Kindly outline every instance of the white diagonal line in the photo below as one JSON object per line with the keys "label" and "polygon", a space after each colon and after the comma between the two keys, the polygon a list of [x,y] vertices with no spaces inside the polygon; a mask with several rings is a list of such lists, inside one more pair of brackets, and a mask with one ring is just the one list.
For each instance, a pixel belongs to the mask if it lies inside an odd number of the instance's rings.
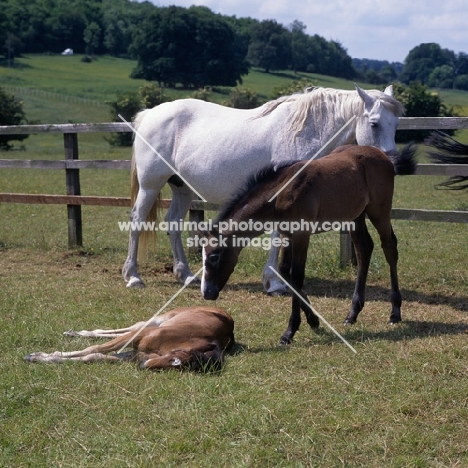
{"label": "white diagonal line", "polygon": [[307,167],[309,163],[315,159],[338,135],[357,117],[353,116],[318,150],[313,156],[312,158],[308,160],[306,164],[300,169],[279,189],[268,201],[269,202],[273,201],[300,173]]}
{"label": "white diagonal line", "polygon": [[333,326],[326,321],[312,306],[312,305],[303,298],[272,266],[268,267],[290,288],[293,293],[297,295],[301,301],[313,311],[336,335],[355,353],[357,354],[357,352],[353,346],[337,331],[335,330]]}
{"label": "white diagonal line", "polygon": [[137,332],[137,333],[132,336],[118,352],[121,353],[134,339],[144,329],[150,324],[152,320],[162,312],[177,296],[184,291],[186,287],[190,285],[193,280],[203,271],[203,266],[190,280],[189,282],[185,284],[155,313]]}
{"label": "white diagonal line", "polygon": [[142,140],[161,160],[189,187],[196,195],[198,195],[203,202],[207,202],[207,200],[187,181],[169,162],[165,160],[157,150],[123,117],[119,113],[118,117]]}

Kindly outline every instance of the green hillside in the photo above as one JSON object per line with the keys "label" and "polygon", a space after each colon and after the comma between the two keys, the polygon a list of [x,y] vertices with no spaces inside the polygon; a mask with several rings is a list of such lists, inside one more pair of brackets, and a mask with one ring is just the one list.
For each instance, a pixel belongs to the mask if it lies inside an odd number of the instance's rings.
{"label": "green hillside", "polygon": [[[109,114],[105,108],[94,108],[87,116],[75,115],[81,112],[81,103],[91,107],[86,100],[98,101],[103,104],[107,101],[114,100],[119,92],[137,91],[145,81],[129,78],[130,72],[137,65],[135,61],[104,56],[90,63],[83,63],[80,55],[66,56],[29,55],[16,60],[16,68],[0,67],[0,85],[21,98],[25,103],[26,113],[29,119],[39,120],[43,123],[53,123],[85,121],[109,121]],[[244,77],[242,85],[256,91],[262,100],[269,100],[274,88],[304,77],[310,79],[314,84],[352,90],[353,82],[327,76],[303,73],[296,75],[291,72],[279,73],[266,73],[254,69],[249,75]],[[166,89],[165,93],[174,98],[188,97],[194,90]],[[225,100],[230,88],[223,88],[211,95],[211,99],[218,102]],[[73,101],[71,97],[79,98],[83,101]]]}
{"label": "green hillside", "polygon": [[[131,71],[136,65],[135,61],[107,56],[102,56],[90,63],[83,63],[81,55],[66,56],[56,55],[37,55],[31,54],[15,60],[15,68],[0,67],[0,84],[23,101],[28,119],[45,123],[90,122],[109,121],[110,115],[105,101],[115,100],[117,93],[122,92],[137,91],[145,81],[129,78]],[[353,89],[354,81],[316,74],[294,73],[290,71],[273,73],[267,73],[254,68],[243,80],[242,86],[251,89],[257,93],[262,100],[270,99],[274,88],[304,77],[317,85],[345,89]],[[448,107],[457,106],[459,115],[468,115],[468,93],[456,90],[444,90],[439,93]],[[189,96],[194,90],[178,89],[166,89],[165,93],[174,99]],[[225,100],[230,88],[217,88],[209,98],[216,102]],[[359,84],[365,88],[372,87],[367,84]]]}

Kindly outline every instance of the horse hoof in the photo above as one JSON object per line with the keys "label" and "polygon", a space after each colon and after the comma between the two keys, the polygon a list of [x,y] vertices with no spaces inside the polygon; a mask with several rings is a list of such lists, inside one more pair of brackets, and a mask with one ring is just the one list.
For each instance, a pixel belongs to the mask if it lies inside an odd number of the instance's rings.
{"label": "horse hoof", "polygon": [[24,360],[30,362],[36,362],[37,358],[41,353],[39,352],[34,352],[36,353],[32,353],[24,357]]}
{"label": "horse hoof", "polygon": [[267,291],[264,293],[268,296],[273,297],[280,297],[289,296],[291,295],[289,291],[287,290],[279,290],[275,291]]}
{"label": "horse hoof", "polygon": [[201,284],[201,282],[199,278],[195,276],[189,276],[191,277],[187,277],[184,282],[184,285],[187,286],[191,284],[196,286]]}
{"label": "horse hoof", "polygon": [[392,325],[396,325],[400,323],[401,321],[401,319],[390,319],[389,324]]}
{"label": "horse hoof", "polygon": [[141,289],[145,288],[145,285],[141,279],[135,278],[133,278],[129,280],[126,286],[128,288]]}
{"label": "horse hoof", "polygon": [[345,319],[345,322],[344,320],[343,325],[348,326],[352,325],[356,323],[356,320],[354,319]]}
{"label": "horse hoof", "polygon": [[279,344],[281,346],[285,346],[291,344],[292,340],[286,337],[281,337]]}

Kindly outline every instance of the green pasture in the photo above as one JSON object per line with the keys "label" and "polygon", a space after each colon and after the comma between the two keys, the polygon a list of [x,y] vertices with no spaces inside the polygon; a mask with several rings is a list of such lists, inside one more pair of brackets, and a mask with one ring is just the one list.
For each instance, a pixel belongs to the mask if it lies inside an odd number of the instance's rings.
{"label": "green pasture", "polygon": [[[354,346],[356,355],[323,324],[316,334],[303,323],[291,346],[280,348],[277,344],[289,317],[290,297],[272,298],[262,294],[261,271],[268,252],[246,248],[230,281],[215,305],[226,308],[235,319],[237,344],[221,373],[207,375],[177,372],[153,373],[139,371],[133,364],[28,364],[22,359],[30,352],[80,349],[92,343],[90,339],[65,337],[63,330],[125,326],[151,317],[179,288],[171,273],[172,258],[166,234],[159,235],[157,249],[140,269],[147,286],[144,290],[127,290],[119,272],[126,257],[127,233],[119,231],[117,223],[129,219],[128,208],[83,207],[83,248],[68,249],[66,206],[0,204],[0,415],[0,466],[10,467],[334,467],[468,467],[468,397],[468,227],[464,224],[394,221],[394,229],[399,241],[403,323],[389,327],[388,269],[373,228],[375,251],[371,262],[366,305],[355,326],[342,326],[354,287],[355,268],[339,266],[339,236],[333,232],[312,237],[304,285],[314,307]],[[0,69],[0,83],[31,88],[34,76],[40,90],[96,100],[111,100],[116,89],[130,89],[136,82],[127,78],[132,62],[103,58],[86,65],[76,57],[31,57],[20,60],[30,64],[19,70]],[[433,186],[444,178],[421,176],[397,177],[394,207],[458,210],[468,210],[468,192],[437,191]],[[106,108],[23,94],[28,117],[50,123],[108,121]],[[65,194],[64,171],[2,169],[0,173],[0,192]],[[129,171],[81,170],[81,182],[83,195],[129,196]],[[1,154],[2,158],[63,159],[63,138],[59,135],[32,135],[22,142],[24,148]],[[130,149],[110,147],[106,134],[79,135],[80,159],[130,159]],[[266,96],[287,77],[256,72],[245,78],[244,86],[254,87]],[[170,306],[203,304],[198,287],[186,289]],[[201,268],[201,256],[191,255],[192,270]],[[74,71],[62,66],[62,60],[74,59]],[[464,93],[458,101],[467,103]],[[95,66],[96,76],[88,71]]]}

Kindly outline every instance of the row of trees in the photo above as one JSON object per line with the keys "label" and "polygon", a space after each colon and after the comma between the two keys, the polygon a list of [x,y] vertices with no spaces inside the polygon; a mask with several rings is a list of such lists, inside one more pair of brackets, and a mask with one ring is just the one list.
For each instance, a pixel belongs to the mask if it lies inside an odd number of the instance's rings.
{"label": "row of trees", "polygon": [[205,7],[157,7],[148,2],[144,3],[122,0],[0,0],[0,45],[4,45],[4,55],[9,59],[22,52],[42,53],[47,52],[58,53],[67,48],[71,48],[77,53],[97,54],[108,53],[112,55],[136,58],[139,63],[132,75],[170,85],[178,82],[187,86],[214,85],[232,85],[239,82],[250,66],[262,67],[266,72],[283,69],[314,72],[346,78],[353,78],[355,74],[351,59],[338,41],[328,41],[318,35],[309,36],[304,25],[297,20],[287,28],[273,20],[260,21],[250,18],[241,18],[218,15]]}
{"label": "row of trees", "polygon": [[438,43],[422,43],[411,50],[403,63],[391,63],[385,61],[362,59],[353,59],[353,64],[357,71],[361,80],[374,84],[382,84],[397,80],[407,84],[417,82],[435,88],[452,88],[464,90],[468,90],[468,54],[463,52],[456,53],[448,49],[443,49]]}
{"label": "row of trees", "polygon": [[406,83],[414,81],[418,81],[431,87],[444,88],[455,88],[468,90],[468,54],[463,52],[457,54],[449,49],[444,49],[439,45],[435,43],[428,43],[419,45],[411,50],[406,58],[400,79]]}
{"label": "row of trees", "polygon": [[234,86],[247,73],[250,66],[256,66],[268,71],[290,69],[294,71],[312,72],[351,79],[358,79],[374,84],[386,84],[397,80],[407,84],[417,81],[430,87],[468,89],[468,54],[453,52],[434,43],[421,44],[410,51],[404,63],[390,63],[386,61],[350,58],[345,48],[338,41],[329,41],[320,36],[307,34],[305,25],[297,20],[287,27],[272,20],[259,21],[251,18],[241,18],[218,15],[205,7],[157,7],[151,3],[126,0],[0,0],[0,45],[9,64],[21,52],[57,53],[69,47],[78,53],[97,54],[108,53],[115,56],[124,56],[138,59],[138,64],[132,76],[158,82],[162,85],[171,86],[180,83],[187,87],[218,85]]}

